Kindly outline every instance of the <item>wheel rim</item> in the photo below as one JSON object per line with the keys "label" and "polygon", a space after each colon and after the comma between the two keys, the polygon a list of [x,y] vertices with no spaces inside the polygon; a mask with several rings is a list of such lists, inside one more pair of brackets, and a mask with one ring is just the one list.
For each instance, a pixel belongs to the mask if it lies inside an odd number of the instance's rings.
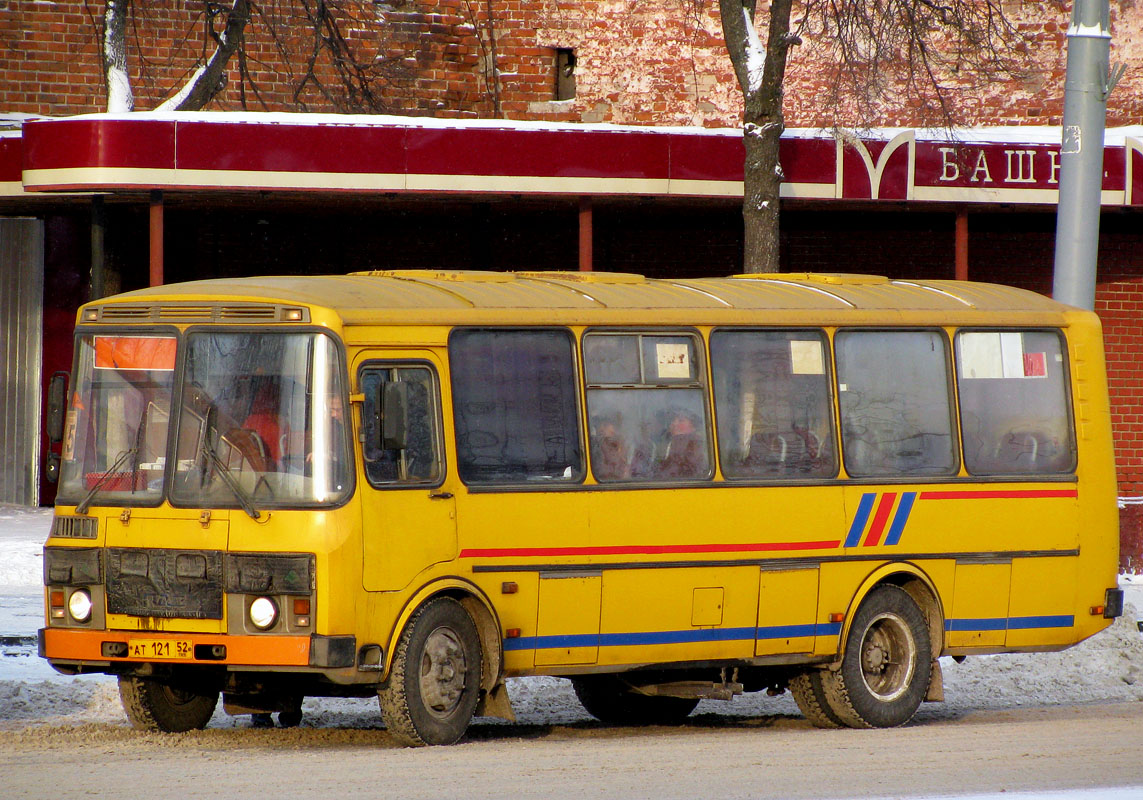
{"label": "wheel rim", "polygon": [[911,686],[915,665],[916,645],[911,631],[904,619],[894,613],[882,613],[873,619],[866,628],[861,643],[861,673],[866,687],[874,697],[883,702],[890,702],[902,696]]}
{"label": "wheel rim", "polygon": [[446,718],[456,711],[462,700],[467,676],[467,661],[459,635],[449,627],[442,626],[433,630],[426,640],[421,660],[420,681],[421,697],[426,709],[437,718]]}

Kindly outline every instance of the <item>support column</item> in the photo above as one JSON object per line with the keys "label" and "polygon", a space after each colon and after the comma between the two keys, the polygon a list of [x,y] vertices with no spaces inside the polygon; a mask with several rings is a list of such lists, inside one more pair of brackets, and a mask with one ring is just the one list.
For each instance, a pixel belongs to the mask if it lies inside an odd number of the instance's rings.
{"label": "support column", "polygon": [[955,279],[961,281],[967,281],[969,277],[968,252],[968,215],[967,210],[962,208],[958,210],[956,217],[955,238]]}
{"label": "support column", "polygon": [[107,295],[106,280],[105,232],[106,228],[104,200],[101,195],[92,196],[91,215],[90,244],[90,282],[91,300],[99,299]]}
{"label": "support column", "polygon": [[164,245],[163,241],[164,229],[164,209],[163,194],[161,190],[152,190],[150,196],[149,219],[149,240],[150,244],[149,257],[149,286],[162,286],[164,282]]}
{"label": "support column", "polygon": [[578,265],[579,271],[593,271],[593,254],[592,250],[593,240],[593,210],[591,196],[582,196],[579,200],[579,239],[578,252],[579,256]]}

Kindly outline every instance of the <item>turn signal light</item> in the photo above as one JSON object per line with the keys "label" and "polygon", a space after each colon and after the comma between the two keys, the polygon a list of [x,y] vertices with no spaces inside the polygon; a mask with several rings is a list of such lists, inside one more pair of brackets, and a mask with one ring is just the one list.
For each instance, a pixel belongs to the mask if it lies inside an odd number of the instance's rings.
{"label": "turn signal light", "polygon": [[52,619],[63,619],[65,616],[65,605],[64,592],[60,591],[51,591],[49,597],[50,615]]}
{"label": "turn signal light", "polygon": [[832,623],[839,623],[843,622],[845,617],[844,613],[831,613],[829,616],[829,621]]}
{"label": "turn signal light", "polygon": [[1093,616],[1102,616],[1105,612],[1105,606],[1100,605],[1090,607],[1090,614]]}
{"label": "turn signal light", "polygon": [[505,638],[510,639],[519,638],[521,634],[521,628],[510,628],[505,631]]}

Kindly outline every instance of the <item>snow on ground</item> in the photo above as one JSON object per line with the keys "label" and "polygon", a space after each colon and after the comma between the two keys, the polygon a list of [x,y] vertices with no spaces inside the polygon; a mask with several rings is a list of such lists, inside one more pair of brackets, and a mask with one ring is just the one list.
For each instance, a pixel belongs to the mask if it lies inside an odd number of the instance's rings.
{"label": "snow on ground", "polygon": [[[35,633],[42,625],[42,548],[51,520],[51,510],[0,506],[0,729],[62,724],[106,723],[126,725],[113,678],[99,675],[75,677],[59,675],[36,655]],[[1127,593],[1128,611],[1111,628],[1071,649],[1057,653],[1014,654],[974,657],[959,665],[947,657],[941,660],[945,684],[945,703],[923,705],[918,716],[923,719],[964,710],[1090,702],[1143,701],[1143,639],[1138,630],[1136,609],[1143,609],[1143,576],[1121,576],[1120,583]],[[537,677],[509,680],[509,691],[518,720],[523,724],[564,725],[589,719],[565,679]],[[317,727],[369,728],[380,724],[376,701],[312,698],[305,701],[303,725]],[[795,715],[799,712],[788,694],[774,699],[758,693],[741,696],[730,702],[702,701],[695,713],[744,716]],[[211,727],[248,727],[250,717],[228,717],[220,708],[211,723]]]}

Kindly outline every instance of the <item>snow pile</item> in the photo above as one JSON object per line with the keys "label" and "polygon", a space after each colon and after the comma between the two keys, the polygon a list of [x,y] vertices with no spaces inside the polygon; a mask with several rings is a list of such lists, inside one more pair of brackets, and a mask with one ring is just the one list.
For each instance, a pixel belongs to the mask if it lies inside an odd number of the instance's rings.
{"label": "snow pile", "polygon": [[979,709],[1084,702],[1143,701],[1143,638],[1138,630],[1136,606],[1128,604],[1123,615],[1110,628],[1072,648],[1059,652],[1012,654],[970,657],[959,665],[949,658],[941,659],[945,685],[945,706],[957,709],[975,708]]}
{"label": "snow pile", "polygon": [[[31,588],[38,590],[42,587],[42,548],[51,524],[52,513],[50,509],[34,509],[0,505],[0,593]],[[0,625],[0,634],[6,630]]]}

